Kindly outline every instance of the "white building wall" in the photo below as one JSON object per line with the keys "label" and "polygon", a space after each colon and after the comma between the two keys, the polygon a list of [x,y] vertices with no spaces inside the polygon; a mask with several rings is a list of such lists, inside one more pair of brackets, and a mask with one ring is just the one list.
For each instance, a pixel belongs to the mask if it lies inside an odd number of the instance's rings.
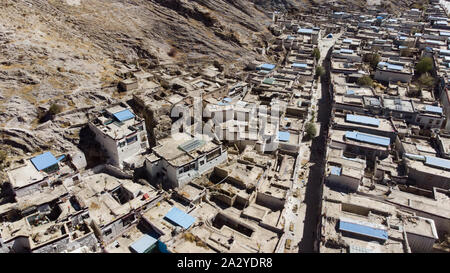
{"label": "white building wall", "polygon": [[395,82],[397,81],[404,82],[408,82],[408,84],[411,80],[412,76],[411,74],[399,73],[394,72],[390,71],[383,70],[377,69],[375,73],[374,79],[377,80],[388,82],[391,81]]}
{"label": "white building wall", "polygon": [[[109,158],[108,161],[113,165],[122,168],[124,160],[132,156],[137,155],[145,151],[149,147],[145,125],[143,125],[143,130],[136,133],[137,141],[130,144],[126,143],[126,139],[130,137],[126,137],[118,141],[113,139],[104,133],[95,126],[89,122],[89,127],[95,134],[95,138],[106,152]],[[125,146],[119,148],[119,143],[125,142]]]}

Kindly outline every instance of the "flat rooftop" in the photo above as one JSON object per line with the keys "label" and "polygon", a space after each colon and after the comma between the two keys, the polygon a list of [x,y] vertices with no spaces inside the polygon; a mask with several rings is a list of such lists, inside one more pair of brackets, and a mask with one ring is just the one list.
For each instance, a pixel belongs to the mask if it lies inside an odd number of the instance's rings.
{"label": "flat rooftop", "polygon": [[362,128],[373,129],[381,131],[390,133],[394,131],[394,128],[390,120],[384,118],[367,116],[356,114],[348,114],[344,116],[334,116],[334,122],[339,125],[341,125],[358,128]]}
{"label": "flat rooftop", "polygon": [[412,113],[415,112],[414,106],[410,100],[405,100],[398,98],[383,98],[383,104],[385,108],[395,111],[408,112]]}
{"label": "flat rooftop", "polygon": [[201,155],[210,151],[220,146],[220,145],[214,143],[207,135],[203,135],[199,138],[195,138],[187,134],[182,133],[178,133],[164,139],[159,140],[159,145],[153,148],[153,152],[157,155],[166,160],[174,166],[181,166],[186,164],[196,159]]}

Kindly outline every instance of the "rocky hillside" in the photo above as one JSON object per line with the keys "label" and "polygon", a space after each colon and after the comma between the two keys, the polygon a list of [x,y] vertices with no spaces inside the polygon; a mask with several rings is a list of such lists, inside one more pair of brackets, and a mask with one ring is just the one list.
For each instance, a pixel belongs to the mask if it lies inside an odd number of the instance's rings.
{"label": "rocky hillside", "polygon": [[[159,64],[178,63],[182,69],[185,64],[193,64],[216,59],[228,64],[241,64],[258,57],[254,47],[261,47],[271,35],[267,28],[271,18],[256,8],[252,2],[240,0],[156,0],[152,1],[144,0],[3,0],[0,19],[0,125],[2,136],[0,143],[15,147],[11,153],[32,152],[36,149],[46,149],[53,146],[64,146],[64,139],[59,132],[62,128],[65,134],[76,135],[76,131],[70,131],[74,121],[81,122],[85,119],[83,112],[75,112],[81,117],[73,118],[70,111],[114,99],[114,89],[115,73],[120,64],[140,60],[155,66]],[[46,111],[55,102],[62,105],[67,117],[43,124],[38,122],[41,113]],[[177,53],[169,56],[171,50]]]}
{"label": "rocky hillside", "polygon": [[[267,27],[271,24],[270,10],[302,9],[315,4],[316,0],[1,0],[0,21],[0,149],[7,149],[10,156],[36,152],[47,149],[70,150],[79,132],[79,125],[86,121],[86,112],[93,106],[115,101],[117,97],[115,73],[121,64],[129,62],[141,62],[154,67],[163,64],[176,64],[182,70],[189,66],[217,60],[229,67],[241,67],[250,60],[264,58],[257,54],[256,48],[264,46],[272,37]],[[42,122],[41,117],[55,102],[62,106],[62,113],[53,121]]]}

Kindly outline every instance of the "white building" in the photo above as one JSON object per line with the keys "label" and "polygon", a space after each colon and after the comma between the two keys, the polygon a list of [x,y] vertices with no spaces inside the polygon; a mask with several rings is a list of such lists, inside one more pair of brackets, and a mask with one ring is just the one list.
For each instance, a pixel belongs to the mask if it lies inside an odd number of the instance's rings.
{"label": "white building", "polygon": [[106,109],[97,117],[88,123],[89,127],[96,135],[95,139],[107,153],[109,158],[107,163],[123,168],[124,164],[133,167],[131,162],[133,162],[135,156],[145,152],[148,147],[147,133],[145,128],[144,119],[138,118],[126,104],[119,104]]}
{"label": "white building", "polygon": [[210,138],[206,135],[195,137],[185,133],[178,133],[167,138],[160,140],[158,146],[152,148],[153,153],[146,157],[145,166],[151,180],[160,182],[165,184],[172,188],[181,187],[195,178],[200,176],[206,172],[212,170],[215,166],[224,162],[227,160],[227,150],[217,141]]}
{"label": "white building", "polygon": [[386,62],[379,62],[377,66],[377,69],[375,73],[374,79],[386,82],[398,82],[396,81],[405,82],[410,82],[413,75],[414,74],[412,69],[406,65],[390,63]]}

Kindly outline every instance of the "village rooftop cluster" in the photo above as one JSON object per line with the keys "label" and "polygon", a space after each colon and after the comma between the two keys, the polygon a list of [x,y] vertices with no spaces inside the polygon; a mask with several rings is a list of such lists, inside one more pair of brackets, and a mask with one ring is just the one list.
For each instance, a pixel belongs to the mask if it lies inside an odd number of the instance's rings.
{"label": "village rooftop cluster", "polygon": [[[2,185],[3,201],[0,205],[0,252],[26,252],[39,253],[84,252],[181,253],[196,252],[219,253],[274,253],[299,252],[305,240],[314,240],[314,250],[321,252],[423,252],[448,251],[450,227],[450,94],[448,90],[450,65],[450,27],[445,9],[436,1],[431,1],[425,10],[410,9],[397,16],[385,13],[380,6],[369,6],[366,12],[352,11],[351,6],[330,2],[295,16],[273,11],[271,30],[275,38],[265,47],[256,49],[268,62],[256,60],[248,64],[246,69],[231,76],[219,64],[209,65],[198,71],[179,71],[176,65],[165,64],[151,69],[134,64],[123,64],[116,74],[122,78],[118,89],[127,99],[91,110],[82,143],[89,143],[89,150],[67,153],[56,150],[43,151],[18,160],[6,170],[7,180]],[[308,186],[320,194],[316,222],[306,222]],[[418,72],[417,65],[426,58],[432,59],[432,69]],[[320,166],[321,171],[312,178],[312,165]],[[313,162],[314,153],[323,154],[322,162]],[[329,122],[319,119],[319,114],[328,112]],[[315,232],[306,234],[307,225],[313,225]],[[181,115],[175,115],[177,109],[188,109]],[[322,141],[321,152],[313,143]],[[331,100],[324,107],[323,102],[327,97]]]}

